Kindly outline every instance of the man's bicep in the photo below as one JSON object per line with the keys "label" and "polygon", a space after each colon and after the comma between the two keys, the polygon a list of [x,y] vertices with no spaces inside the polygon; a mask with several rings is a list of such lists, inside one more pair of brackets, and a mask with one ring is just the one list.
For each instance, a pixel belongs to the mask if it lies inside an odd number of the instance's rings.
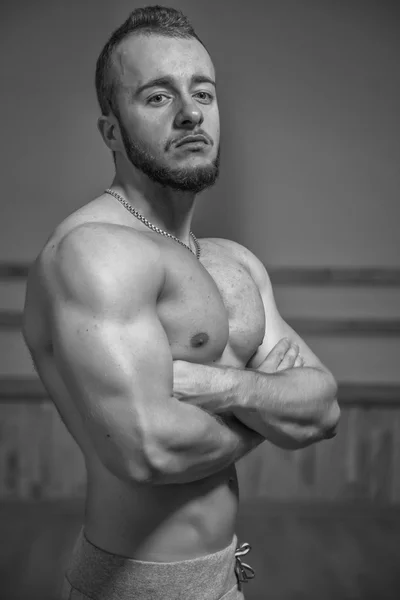
{"label": "man's bicep", "polygon": [[131,322],[118,322],[87,315],[77,308],[65,307],[56,311],[53,330],[54,361],[75,407],[82,416],[86,431],[97,453],[106,466],[116,474],[140,479],[142,473],[151,467],[150,458],[154,441],[154,433],[160,413],[172,389],[172,360],[168,346],[163,338],[163,330],[149,317],[142,317]]}
{"label": "man's bicep", "polygon": [[53,326],[53,344],[55,359],[58,367],[63,371],[69,386],[88,402],[97,401],[114,396],[122,395],[132,398],[140,398],[139,389],[152,398],[156,399],[161,395],[165,398],[172,389],[172,357],[165,333],[155,316],[143,313],[135,319],[118,321],[94,314],[75,306],[64,306],[55,311]]}
{"label": "man's bicep", "polygon": [[[108,242],[107,232],[97,241],[89,229],[82,240],[81,232],[66,242],[58,253],[55,267],[58,276],[53,281],[58,293],[53,295],[51,314],[54,362],[75,407],[82,416],[86,431],[99,456],[108,467],[128,472],[133,469],[145,468],[152,441],[153,428],[165,402],[172,390],[172,357],[166,334],[156,313],[157,281],[157,269],[153,267],[151,256],[147,256],[145,265],[142,256],[134,254],[129,263],[125,262],[125,249],[116,242],[105,248],[98,248],[99,240],[104,247]],[[103,260],[107,252],[108,262]],[[88,238],[92,245],[87,247]]]}

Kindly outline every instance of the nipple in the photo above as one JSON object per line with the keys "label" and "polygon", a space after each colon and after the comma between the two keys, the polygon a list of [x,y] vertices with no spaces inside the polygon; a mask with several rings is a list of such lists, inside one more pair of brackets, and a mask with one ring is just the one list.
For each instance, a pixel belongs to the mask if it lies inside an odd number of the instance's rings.
{"label": "nipple", "polygon": [[209,338],[208,334],[203,332],[198,334],[197,334],[191,338],[191,343],[192,347],[200,347],[204,345],[208,342]]}

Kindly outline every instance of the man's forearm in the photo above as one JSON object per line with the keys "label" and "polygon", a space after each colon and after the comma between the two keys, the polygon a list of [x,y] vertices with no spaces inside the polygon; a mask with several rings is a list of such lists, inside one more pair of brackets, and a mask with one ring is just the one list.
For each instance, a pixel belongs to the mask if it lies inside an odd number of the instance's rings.
{"label": "man's forearm", "polygon": [[278,446],[295,449],[305,446],[315,441],[331,436],[339,417],[340,412],[336,399],[337,387],[333,376],[327,371],[315,367],[291,368],[275,373],[266,373],[251,369],[239,369],[227,366],[205,365],[190,365],[190,394],[186,388],[183,401],[204,408],[214,414],[233,414],[242,422]]}
{"label": "man's forearm", "polygon": [[304,367],[271,374],[249,369],[232,374],[234,383],[230,400],[230,410],[241,421],[277,445],[287,448],[301,448],[321,439],[332,437],[339,418],[340,412],[336,399],[337,387],[335,380],[328,372],[316,368]]}
{"label": "man's forearm", "polygon": [[186,483],[206,478],[228,467],[247,454],[265,440],[262,435],[247,426],[232,415],[227,415],[216,417],[199,408],[187,404],[179,403],[179,417],[176,421],[173,431],[166,426],[164,438],[160,437],[157,465],[151,483],[156,484],[165,484]]}

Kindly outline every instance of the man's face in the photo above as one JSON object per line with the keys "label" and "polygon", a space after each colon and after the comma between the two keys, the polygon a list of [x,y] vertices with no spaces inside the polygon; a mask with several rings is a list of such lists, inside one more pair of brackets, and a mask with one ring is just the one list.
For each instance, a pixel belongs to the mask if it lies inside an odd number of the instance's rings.
{"label": "man's face", "polygon": [[[117,93],[119,112],[118,120],[125,151],[128,159],[134,166],[158,183],[175,189],[199,192],[215,182],[219,169],[219,116],[215,86],[215,72],[210,58],[204,47],[195,39],[178,39],[152,35],[147,37],[134,35],[125,40],[121,45],[115,57],[115,66],[120,83]],[[184,137],[202,135],[203,140],[184,143]]]}

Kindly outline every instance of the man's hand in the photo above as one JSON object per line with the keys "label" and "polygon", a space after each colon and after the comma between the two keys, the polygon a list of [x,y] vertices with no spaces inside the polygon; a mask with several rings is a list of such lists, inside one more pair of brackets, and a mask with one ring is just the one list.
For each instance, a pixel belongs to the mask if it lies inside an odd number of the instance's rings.
{"label": "man's hand", "polygon": [[272,349],[262,364],[263,370],[266,373],[273,373],[287,369],[301,367],[304,365],[304,360],[299,354],[299,348],[297,344],[293,343],[287,338],[282,338]]}
{"label": "man's hand", "polygon": [[[174,360],[173,365],[173,394],[179,400],[187,402],[213,414],[231,413],[231,404],[229,400],[229,368],[222,365],[206,365],[179,360]],[[265,373],[273,373],[287,369],[303,366],[304,362],[299,353],[299,347],[286,338],[282,338],[270,352],[262,364]]]}

